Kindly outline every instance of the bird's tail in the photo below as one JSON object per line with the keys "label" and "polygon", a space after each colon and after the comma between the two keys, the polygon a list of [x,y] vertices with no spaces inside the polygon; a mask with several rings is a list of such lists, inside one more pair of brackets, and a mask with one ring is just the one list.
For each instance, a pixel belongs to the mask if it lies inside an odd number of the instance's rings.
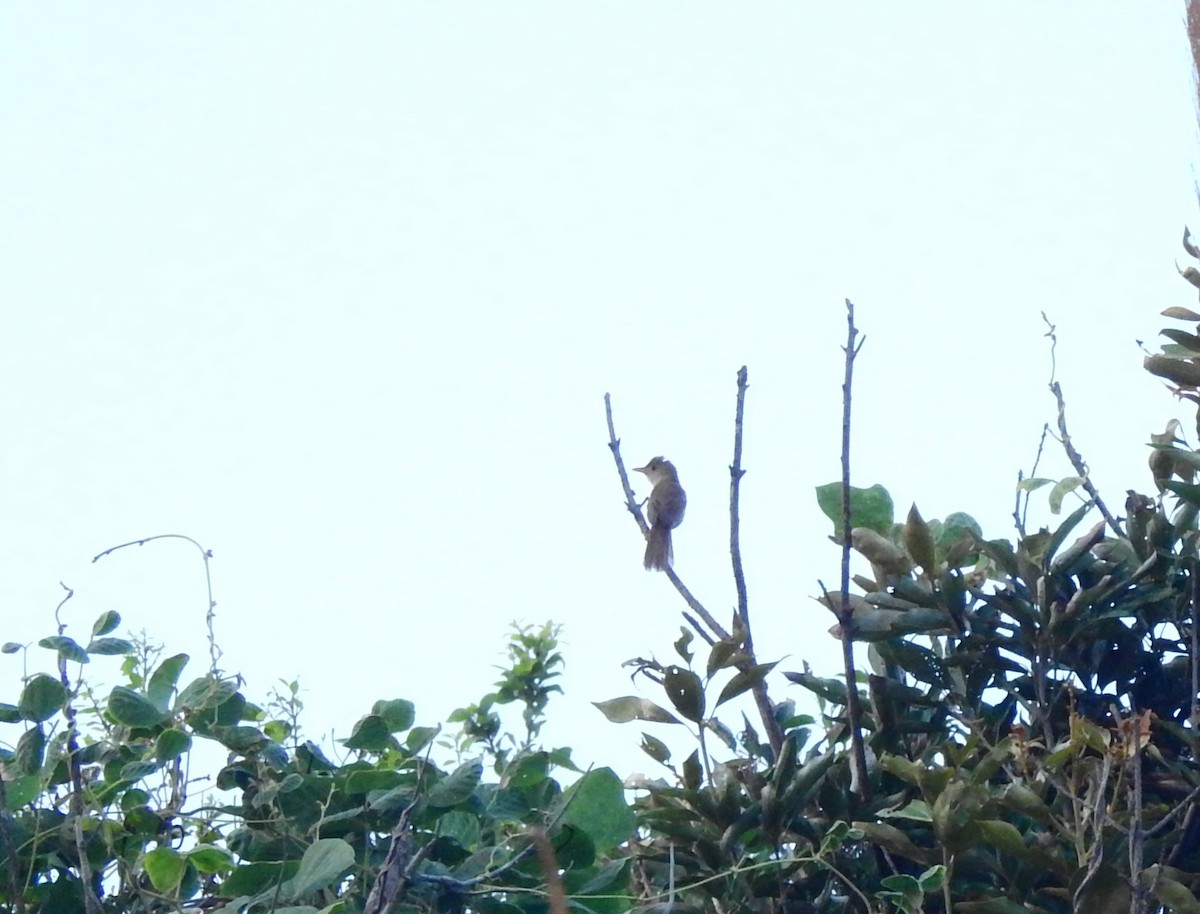
{"label": "bird's tail", "polygon": [[647,543],[644,560],[644,567],[648,570],[664,570],[671,565],[673,554],[670,528],[663,526],[655,526],[650,531],[647,538]]}

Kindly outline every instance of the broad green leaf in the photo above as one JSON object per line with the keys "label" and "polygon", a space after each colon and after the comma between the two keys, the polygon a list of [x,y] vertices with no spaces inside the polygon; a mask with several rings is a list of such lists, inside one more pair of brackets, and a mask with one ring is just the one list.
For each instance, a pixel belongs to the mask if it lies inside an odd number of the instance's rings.
{"label": "broad green leaf", "polygon": [[412,727],[415,721],[415,707],[412,702],[404,699],[395,699],[374,702],[371,713],[381,718],[385,723],[391,733],[395,733],[405,731]]}
{"label": "broad green leaf", "polygon": [[658,739],[647,733],[643,732],[641,747],[644,752],[656,761],[665,764],[669,762],[672,753],[665,743]]}
{"label": "broad green leaf", "polygon": [[482,761],[477,759],[464,763],[429,789],[426,800],[429,805],[435,807],[452,807],[466,800],[480,783],[483,770]]}
{"label": "broad green leaf", "polygon": [[293,899],[302,897],[337,882],[354,863],[354,851],[350,844],[341,839],[319,839],[307,848],[302,857],[299,869],[288,885],[289,897]]}
{"label": "broad green leaf", "polygon": [[1200,505],[1200,485],[1198,485],[1171,480],[1166,480],[1162,482],[1164,488],[1179,496],[1182,499],[1192,505]]}
{"label": "broad green leaf", "polygon": [[360,719],[355,725],[349,738],[344,741],[344,745],[350,749],[377,753],[382,752],[391,746],[394,740],[387,722],[381,717],[375,714],[370,714]]}
{"label": "broad green leaf", "polygon": [[40,724],[25,731],[18,740],[15,752],[14,759],[18,772],[27,775],[33,775],[40,769],[45,755],[46,739],[45,734]]}
{"label": "broad green leaf", "polygon": [[121,656],[131,654],[134,650],[134,645],[126,639],[110,637],[100,637],[94,639],[88,644],[86,649],[89,654],[105,656]]}
{"label": "broad green leaf", "polygon": [[592,703],[613,723],[625,723],[635,720],[674,724],[682,723],[675,716],[650,700],[635,696],[625,696],[605,701]]}
{"label": "broad green leaf", "polygon": [[4,781],[4,796],[6,807],[9,811],[14,811],[36,800],[42,791],[41,780],[37,774],[31,774]]}
{"label": "broad green leaf", "polygon": [[[885,535],[889,534],[894,522],[894,507],[891,496],[883,486],[877,485],[864,489],[850,486],[850,528],[865,527]],[[841,481],[815,487],[818,504],[823,513],[832,521],[836,535],[841,535],[843,525],[842,486]]]}
{"label": "broad green leaf", "polygon": [[703,721],[705,709],[705,701],[702,683],[695,673],[677,666],[670,666],[664,671],[663,686],[672,705],[683,717],[696,723]]}
{"label": "broad green leaf", "polygon": [[194,680],[179,693],[174,706],[178,710],[208,710],[226,703],[237,693],[237,684],[232,680],[222,680],[211,675],[207,675]]}
{"label": "broad green leaf", "polygon": [[67,690],[60,680],[45,674],[37,674],[27,682],[18,701],[18,709],[23,719],[40,723],[52,717],[64,707],[67,697]]}
{"label": "broad green leaf", "polygon": [[67,660],[72,662],[85,663],[90,661],[86,651],[74,640],[65,636],[57,635],[44,638],[39,641],[39,646],[56,652]]}
{"label": "broad green leaf", "polygon": [[230,853],[224,848],[208,844],[195,847],[186,853],[186,857],[199,872],[204,875],[228,872],[233,868],[234,862]]}
{"label": "broad green leaf", "polygon": [[746,692],[758,685],[776,665],[778,661],[770,663],[754,665],[735,674],[723,688],[719,695],[715,706],[719,706],[725,702]]}
{"label": "broad green leaf", "polygon": [[165,713],[145,696],[124,686],[115,686],[109,695],[107,710],[116,722],[126,726],[138,728],[151,727],[162,722],[165,718]]}
{"label": "broad green leaf", "polygon": [[158,735],[155,746],[155,758],[161,762],[167,762],[183,755],[191,749],[191,736],[184,731],[174,728],[168,728]]}
{"label": "broad green leaf", "polygon": [[155,889],[164,894],[173,892],[179,884],[187,866],[187,858],[171,847],[159,847],[147,853],[143,859],[143,865],[146,873]]}
{"label": "broad green leaf", "polygon": [[523,755],[514,760],[506,769],[502,781],[507,786],[514,789],[520,789],[532,786],[546,779],[549,769],[549,760],[548,753],[541,751]]}
{"label": "broad green leaf", "polygon": [[91,632],[93,639],[108,635],[118,627],[122,618],[119,613],[113,610],[109,610],[101,614],[95,621]]}
{"label": "broad green leaf", "polygon": [[564,792],[559,804],[562,809],[561,823],[574,825],[587,833],[597,849],[604,851],[618,846],[629,839],[635,826],[635,815],[626,802],[622,782],[610,768],[599,768],[589,772]]}
{"label": "broad green leaf", "polygon": [[163,660],[150,676],[147,686],[147,698],[164,713],[170,706],[170,701],[182,672],[189,660],[189,655],[181,653]]}

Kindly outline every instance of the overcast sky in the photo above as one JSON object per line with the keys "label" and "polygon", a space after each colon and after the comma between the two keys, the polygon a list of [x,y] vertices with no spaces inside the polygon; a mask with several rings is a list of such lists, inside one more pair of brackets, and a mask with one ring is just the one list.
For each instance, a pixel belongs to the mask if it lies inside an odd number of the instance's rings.
{"label": "overcast sky", "polygon": [[[625,458],[633,466],[662,453],[677,463],[690,503],[675,544],[677,570],[722,620],[735,602],[728,562],[728,482],[736,369],[748,364],[742,531],[751,610],[761,658],[836,669],[829,614],[810,600],[839,563],[812,489],[838,476],[843,299],[853,298],[866,340],[856,376],[854,482],[889,486],[901,514],[914,499],[927,518],[968,510],[992,537],[1010,536],[1013,485],[1053,413],[1042,309],[1058,324],[1058,368],[1075,437],[1107,499],[1119,510],[1127,488],[1149,488],[1144,441],[1182,411],[1142,369],[1136,339],[1154,339],[1165,306],[1194,302],[1175,270],[1182,224],[1197,220],[1192,165],[1197,136],[1181,4],[1092,3],[922,4],[681,3],[9,4],[0,7],[0,295],[0,430],[0,640],[33,641],[52,632],[60,579],[77,591],[64,616],[79,641],[107,608],[205,669],[205,574],[194,550],[173,540],[89,561],[109,545],[158,533],[186,533],[210,548],[223,664],[261,698],[278,679],[300,676],[312,735],[348,728],[377,698],[410,697],[430,724],[491,686],[511,620],[561,622],[569,670],[547,739],[575,746],[579,761],[635,766],[637,730],[608,724],[589,704],[633,689],[619,663],[637,655],[670,658],[682,604],[663,576],[646,573],[606,444],[602,394],[611,391]],[[6,702],[17,699],[21,657],[2,657]],[[90,674],[115,681],[115,663],[99,660]],[[1071,472],[1055,451],[1047,475]]]}

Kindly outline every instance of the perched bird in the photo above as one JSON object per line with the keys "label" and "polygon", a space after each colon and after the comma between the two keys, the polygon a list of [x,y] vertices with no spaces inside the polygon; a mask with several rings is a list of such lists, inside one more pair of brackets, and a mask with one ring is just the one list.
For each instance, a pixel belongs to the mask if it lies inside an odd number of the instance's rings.
{"label": "perched bird", "polygon": [[664,570],[671,565],[673,558],[671,530],[679,525],[683,519],[686,506],[686,494],[680,484],[674,464],[659,456],[651,459],[647,465],[635,470],[646,475],[652,488],[646,507],[647,520],[650,526],[644,560],[644,567],[648,570]]}

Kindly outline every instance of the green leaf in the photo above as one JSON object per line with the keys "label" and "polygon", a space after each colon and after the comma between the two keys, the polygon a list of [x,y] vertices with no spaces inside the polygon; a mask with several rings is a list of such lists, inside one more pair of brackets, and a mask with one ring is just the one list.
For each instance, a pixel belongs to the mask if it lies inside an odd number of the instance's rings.
{"label": "green leaf", "polygon": [[74,640],[65,636],[57,635],[44,638],[39,641],[39,646],[56,652],[68,661],[83,663],[90,662],[86,651]]}
{"label": "green leaf", "polygon": [[0,723],[18,723],[22,719],[19,708],[15,705],[7,703],[0,703]]}
{"label": "green leaf", "polygon": [[319,839],[306,849],[302,857],[299,870],[287,886],[290,898],[294,899],[306,896],[339,881],[345,873],[354,863],[354,851],[350,844],[341,839]]}
{"label": "green leaf", "polygon": [[14,811],[34,801],[42,793],[41,778],[36,774],[29,774],[4,782],[6,808],[10,811]]}
{"label": "green leaf", "polygon": [[1019,481],[1017,485],[1018,491],[1028,492],[1032,492],[1046,485],[1053,483],[1054,479],[1037,477],[1029,477]]}
{"label": "green leaf", "polygon": [[[885,535],[889,534],[894,522],[894,507],[891,496],[885,488],[878,484],[866,489],[850,486],[850,528],[865,527]],[[833,523],[835,532],[840,536],[843,527],[842,486],[840,481],[816,487],[816,496],[820,509]]]}
{"label": "green leaf", "polygon": [[206,875],[229,872],[234,866],[232,855],[224,848],[212,845],[200,845],[186,852],[186,856],[199,873]]}
{"label": "green leaf", "polygon": [[108,656],[121,656],[131,654],[134,650],[134,645],[126,639],[110,637],[102,637],[91,640],[86,649],[89,654]]}
{"label": "green leaf", "polygon": [[181,653],[163,660],[151,675],[147,687],[147,697],[158,708],[165,713],[170,706],[170,701],[182,672],[189,660],[189,655]]}
{"label": "green leaf", "polygon": [[1083,484],[1084,478],[1077,476],[1069,476],[1058,481],[1051,490],[1048,501],[1051,512],[1056,515],[1061,513],[1063,500],[1067,495]]}
{"label": "green leaf", "polygon": [[7,654],[12,654],[21,650],[23,646],[19,643],[13,642],[5,642],[0,648],[0,653]]}
{"label": "green leaf", "polygon": [[440,727],[413,727],[408,733],[405,739],[404,744],[408,751],[414,754],[420,752],[434,740],[440,732]]}
{"label": "green leaf", "polygon": [[1093,502],[1089,500],[1083,504],[1069,515],[1049,539],[1044,556],[1044,561],[1048,562],[1053,557],[1072,531],[1089,511],[1093,508]]}
{"label": "green leaf", "polygon": [[544,780],[547,776],[549,768],[549,760],[548,753],[541,751],[520,756],[511,763],[505,771],[503,782],[506,786],[515,789],[520,789],[532,786]]}
{"label": "green leaf", "polygon": [[881,810],[877,815],[881,818],[900,818],[932,823],[933,819],[931,808],[925,800],[913,800],[899,810]]}
{"label": "green leaf", "polygon": [[378,701],[374,703],[371,713],[384,721],[390,733],[405,731],[412,727],[415,721],[415,707],[412,702],[404,699],[394,699],[396,700]]}
{"label": "green leaf", "polygon": [[757,664],[735,674],[723,688],[720,693],[715,706],[719,706],[725,702],[746,692],[758,685],[776,665],[778,661],[766,664]]}
{"label": "green leaf", "polygon": [[18,709],[23,719],[39,723],[52,717],[64,707],[67,699],[67,690],[60,680],[45,674],[36,674],[26,684],[18,701]]}
{"label": "green leaf", "polygon": [[378,715],[370,714],[360,719],[355,725],[349,738],[344,741],[344,745],[348,748],[362,751],[379,753],[390,747],[393,742],[390,729],[386,721]]}
{"label": "green leaf", "polygon": [[625,800],[622,782],[609,767],[591,770],[564,792],[559,804],[563,810],[561,820],[563,824],[573,824],[588,834],[597,849],[603,851],[614,848],[628,840],[635,826],[635,817]]}
{"label": "green leaf", "polygon": [[187,867],[187,859],[180,853],[169,847],[159,847],[147,853],[143,859],[143,865],[146,873],[155,889],[161,893],[172,893],[179,884]]}
{"label": "green leaf", "polygon": [[15,765],[19,773],[26,775],[33,775],[39,771],[45,757],[46,737],[40,724],[25,731],[18,740],[14,756]]}
{"label": "green leaf", "polygon": [[101,614],[95,621],[91,632],[93,639],[101,637],[109,634],[119,626],[121,619],[120,613],[110,610]]}
{"label": "green leaf", "polygon": [[483,770],[482,760],[475,759],[462,764],[454,771],[431,787],[425,799],[430,806],[443,808],[455,806],[469,798],[480,782]]}
{"label": "green leaf", "polygon": [[1182,499],[1190,504],[1200,506],[1200,485],[1180,482],[1172,480],[1166,480],[1162,482],[1164,488],[1179,496]]}
{"label": "green leaf", "polygon": [[174,728],[163,730],[156,739],[155,752],[156,759],[161,762],[167,762],[183,755],[191,749],[191,739],[190,735],[181,730]]}
{"label": "green leaf", "polygon": [[700,678],[693,672],[677,666],[668,666],[664,672],[663,685],[669,699],[677,711],[686,719],[699,723],[704,719],[705,703],[703,688]]}
{"label": "green leaf", "polygon": [[635,696],[625,696],[605,701],[592,703],[613,723],[625,723],[636,720],[673,724],[682,723],[675,716],[650,700]]}
{"label": "green leaf", "polygon": [[222,680],[210,674],[194,680],[179,693],[175,703],[175,709],[197,711],[215,708],[229,701],[237,692],[237,684],[231,680]]}
{"label": "green leaf", "polygon": [[665,743],[658,739],[647,733],[642,732],[642,742],[640,748],[648,755],[656,761],[665,764],[669,762],[672,753]]}
{"label": "green leaf", "polygon": [[123,725],[138,728],[152,727],[162,722],[166,715],[144,695],[124,686],[115,686],[111,692],[108,701],[107,710],[116,722]]}

